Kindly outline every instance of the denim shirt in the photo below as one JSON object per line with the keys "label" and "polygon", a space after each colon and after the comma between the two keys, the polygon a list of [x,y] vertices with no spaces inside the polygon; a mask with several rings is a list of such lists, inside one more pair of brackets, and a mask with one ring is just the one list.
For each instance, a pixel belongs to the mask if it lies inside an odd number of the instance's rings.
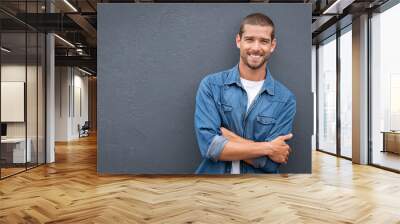
{"label": "denim shirt", "polygon": [[[270,141],[281,135],[285,135],[291,132],[296,109],[296,100],[294,94],[282,84],[274,79],[268,68],[266,72],[266,78],[260,91],[247,111],[247,96],[240,80],[238,65],[231,69],[206,76],[200,83],[197,93],[194,120],[196,136],[201,154],[203,159],[196,171],[196,174],[223,174],[231,172],[231,161],[220,161],[219,157],[228,139],[223,136],[219,127],[224,127],[238,135],[244,138],[258,142],[265,141]],[[280,164],[273,161],[266,156],[252,159],[254,166],[241,161],[241,174],[248,173],[277,173]]]}

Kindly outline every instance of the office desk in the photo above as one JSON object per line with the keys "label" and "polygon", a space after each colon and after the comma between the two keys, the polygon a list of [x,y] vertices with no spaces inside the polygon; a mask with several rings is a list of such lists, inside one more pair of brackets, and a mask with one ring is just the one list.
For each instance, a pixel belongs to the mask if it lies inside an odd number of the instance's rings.
{"label": "office desk", "polygon": [[383,152],[390,152],[398,154],[400,154],[400,133],[399,131],[393,132],[395,131],[385,131],[387,132],[382,132],[383,134]]}
{"label": "office desk", "polygon": [[[2,150],[1,154],[4,160],[5,159],[7,162],[12,163],[20,163],[31,162],[31,146],[32,142],[30,138],[27,139],[27,150],[25,150],[25,138],[7,138],[5,139],[1,139]],[[27,158],[27,161],[24,160]]]}

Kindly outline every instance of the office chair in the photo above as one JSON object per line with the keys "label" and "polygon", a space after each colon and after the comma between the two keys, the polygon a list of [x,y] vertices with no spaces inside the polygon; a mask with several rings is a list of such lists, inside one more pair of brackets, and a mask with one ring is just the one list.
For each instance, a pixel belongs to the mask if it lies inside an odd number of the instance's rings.
{"label": "office chair", "polygon": [[89,121],[85,121],[84,125],[80,127],[79,123],[78,126],[79,134],[79,138],[82,137],[86,137],[90,134],[88,133],[90,128],[89,123]]}

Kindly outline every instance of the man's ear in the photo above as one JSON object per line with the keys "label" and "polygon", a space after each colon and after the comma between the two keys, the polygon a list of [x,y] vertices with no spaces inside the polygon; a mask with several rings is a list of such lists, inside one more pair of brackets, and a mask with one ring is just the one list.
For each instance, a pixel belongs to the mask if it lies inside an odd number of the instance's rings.
{"label": "man's ear", "polygon": [[236,37],[236,45],[239,50],[240,48],[240,43],[241,39],[239,34],[237,34]]}
{"label": "man's ear", "polygon": [[270,51],[272,54],[275,49],[277,44],[276,38],[274,38],[272,42]]}

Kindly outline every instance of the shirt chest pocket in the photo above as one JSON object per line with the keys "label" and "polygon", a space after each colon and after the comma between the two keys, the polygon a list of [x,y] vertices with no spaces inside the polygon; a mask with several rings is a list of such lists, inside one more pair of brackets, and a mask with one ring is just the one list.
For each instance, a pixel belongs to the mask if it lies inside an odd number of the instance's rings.
{"label": "shirt chest pocket", "polygon": [[233,117],[232,113],[233,107],[229,105],[223,104],[221,104],[222,114],[222,126],[228,128],[229,130],[232,126],[232,121]]}
{"label": "shirt chest pocket", "polygon": [[222,110],[226,113],[231,112],[233,108],[232,106],[224,104],[221,104]]}
{"label": "shirt chest pocket", "polygon": [[254,130],[254,135],[256,140],[259,141],[265,141],[265,139],[269,136],[270,136],[271,129],[272,129],[276,122],[276,120],[274,117],[260,114],[256,116],[256,120]]}

